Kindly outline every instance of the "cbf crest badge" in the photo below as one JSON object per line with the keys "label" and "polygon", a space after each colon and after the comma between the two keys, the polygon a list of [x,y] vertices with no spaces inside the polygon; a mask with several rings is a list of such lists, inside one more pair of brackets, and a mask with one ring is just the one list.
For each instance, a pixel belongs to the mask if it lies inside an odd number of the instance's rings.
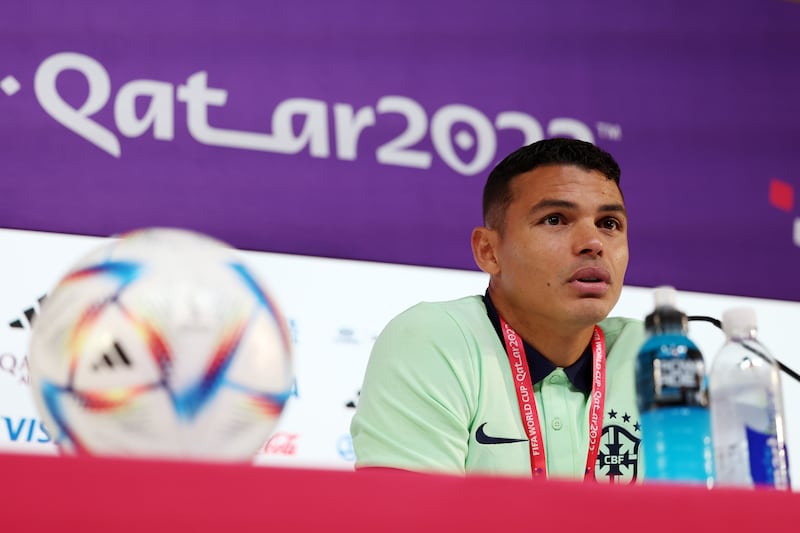
{"label": "cbf crest badge", "polygon": [[639,421],[627,413],[622,413],[612,410],[606,414],[595,471],[597,481],[613,484],[627,484],[634,483],[638,478],[639,452],[641,434]]}

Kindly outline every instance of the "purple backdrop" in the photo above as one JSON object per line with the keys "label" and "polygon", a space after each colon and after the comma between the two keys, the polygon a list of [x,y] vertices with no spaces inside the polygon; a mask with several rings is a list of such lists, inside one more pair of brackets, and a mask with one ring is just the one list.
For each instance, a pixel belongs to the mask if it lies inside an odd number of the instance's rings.
{"label": "purple backdrop", "polygon": [[142,1],[125,5],[96,1],[68,4],[52,0],[4,6],[0,26],[0,142],[3,153],[0,182],[0,226],[104,236],[142,226],[174,225],[203,231],[246,249],[473,269],[469,231],[480,222],[480,194],[486,174],[501,156],[539,136],[571,135],[591,139],[617,156],[623,168],[622,184],[631,217],[629,284],[648,286],[667,283],[685,290],[800,300],[800,222],[793,190],[800,185],[795,144],[800,135],[800,4],[775,0],[641,2],[636,0],[539,2],[531,1],[260,2],[211,3]]}

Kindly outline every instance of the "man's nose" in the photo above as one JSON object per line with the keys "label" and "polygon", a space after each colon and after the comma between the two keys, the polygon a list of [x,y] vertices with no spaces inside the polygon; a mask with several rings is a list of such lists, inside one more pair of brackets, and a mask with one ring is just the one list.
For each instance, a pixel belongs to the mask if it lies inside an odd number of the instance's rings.
{"label": "man's nose", "polygon": [[580,255],[586,254],[594,256],[601,256],[603,252],[603,240],[599,229],[592,223],[590,228],[585,226],[578,229],[578,233],[576,237],[575,246],[576,252]]}

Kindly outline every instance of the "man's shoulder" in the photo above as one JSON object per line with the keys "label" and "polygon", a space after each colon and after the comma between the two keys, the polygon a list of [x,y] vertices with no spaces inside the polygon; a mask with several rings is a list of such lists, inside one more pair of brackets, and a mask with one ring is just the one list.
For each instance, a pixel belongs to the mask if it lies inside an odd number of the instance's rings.
{"label": "man's shoulder", "polygon": [[600,322],[599,325],[606,335],[616,335],[623,331],[623,330],[630,331],[638,330],[644,333],[644,322],[639,319],[624,317],[608,317]]}
{"label": "man's shoulder", "polygon": [[418,322],[425,324],[447,321],[453,321],[457,322],[479,320],[488,320],[482,296],[478,295],[473,295],[446,301],[424,301],[416,304],[397,315],[391,322],[413,323]]}
{"label": "man's shoulder", "polygon": [[609,317],[600,322],[599,325],[604,335],[609,355],[613,352],[624,352],[630,355],[635,355],[641,347],[645,338],[645,332],[643,320],[623,317]]}
{"label": "man's shoulder", "polygon": [[373,348],[373,354],[389,352],[394,357],[399,351],[405,358],[416,357],[425,357],[426,352],[433,350],[439,353],[444,350],[449,357],[465,353],[464,345],[473,345],[476,340],[483,345],[496,337],[481,296],[475,295],[447,301],[421,302],[412,306],[391,319],[379,335]]}

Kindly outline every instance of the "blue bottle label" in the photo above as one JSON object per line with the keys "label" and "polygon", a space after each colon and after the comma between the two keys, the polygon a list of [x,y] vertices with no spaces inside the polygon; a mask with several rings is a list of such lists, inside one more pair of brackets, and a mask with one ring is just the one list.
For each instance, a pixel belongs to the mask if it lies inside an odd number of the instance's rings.
{"label": "blue bottle label", "polygon": [[706,407],[708,403],[707,386],[704,361],[697,347],[686,336],[671,334],[652,336],[642,348],[637,359],[636,372],[638,405],[641,412],[663,407],[692,406]]}
{"label": "blue bottle label", "polygon": [[779,444],[775,436],[757,431],[745,426],[748,445],[750,467],[750,471],[753,482],[757,485],[768,486],[775,486],[776,482],[775,474],[777,469],[781,469],[781,463],[782,461]]}
{"label": "blue bottle label", "polygon": [[679,403],[685,405],[691,405],[696,402],[685,399],[687,394],[691,396],[702,387],[704,372],[704,365],[702,360],[692,359],[671,358],[656,358],[653,362],[653,367],[655,386],[655,400],[660,403]]}

